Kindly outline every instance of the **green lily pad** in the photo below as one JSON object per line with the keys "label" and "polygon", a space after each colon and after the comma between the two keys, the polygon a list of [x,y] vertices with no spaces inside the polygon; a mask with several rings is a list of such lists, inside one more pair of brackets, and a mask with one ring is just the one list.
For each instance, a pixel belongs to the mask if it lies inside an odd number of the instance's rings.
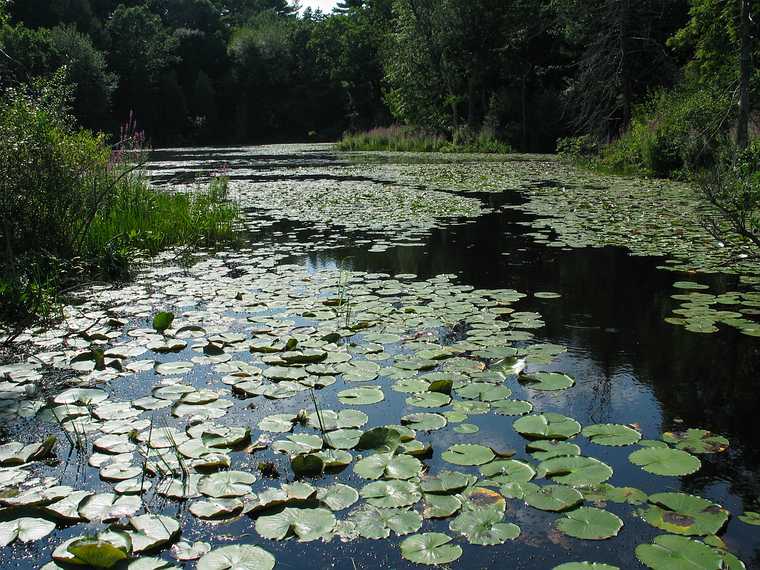
{"label": "green lily pad", "polygon": [[582,456],[569,456],[550,459],[539,464],[537,473],[541,477],[547,477],[558,483],[571,486],[588,486],[603,483],[612,477],[614,471],[608,465],[596,459]]}
{"label": "green lily pad", "polygon": [[394,452],[399,446],[402,439],[400,428],[398,430],[391,427],[380,427],[369,430],[363,434],[357,443],[357,447],[362,450],[376,450],[382,452]]}
{"label": "green lily pad", "polygon": [[360,491],[360,495],[371,505],[382,508],[394,508],[411,506],[420,500],[421,494],[417,485],[408,481],[400,480],[392,480],[390,481],[379,481],[371,483],[363,487]]}
{"label": "green lily pad", "polygon": [[335,517],[330,510],[319,508],[310,509],[304,508],[292,508],[286,507],[282,512],[271,515],[261,516],[256,519],[255,528],[259,535],[270,540],[282,540],[294,534],[300,542],[307,542],[322,539],[330,536],[336,524]]}
{"label": "green lily pad", "polygon": [[244,496],[251,492],[251,484],[256,481],[256,477],[249,473],[238,471],[228,471],[211,474],[201,478],[198,484],[198,491],[207,496],[214,498],[227,498]]}
{"label": "green lily pad", "polygon": [[492,410],[498,415],[507,416],[521,416],[529,413],[533,411],[533,404],[527,401],[519,400],[504,400],[500,401],[494,402],[491,405]]}
{"label": "green lily pad", "polygon": [[448,423],[447,419],[442,415],[434,413],[416,413],[403,416],[400,423],[418,431],[435,431],[444,428]]}
{"label": "green lily pad", "polygon": [[427,519],[447,518],[457,513],[462,507],[462,502],[456,495],[448,495],[426,494],[424,496],[423,517]]}
{"label": "green lily pad", "polygon": [[480,471],[483,476],[504,483],[508,481],[514,481],[527,482],[532,480],[536,474],[535,470],[529,464],[516,460],[498,460],[481,467]]}
{"label": "green lily pad", "polygon": [[338,398],[343,404],[350,405],[370,405],[378,403],[384,400],[384,395],[381,389],[377,386],[373,387],[364,386],[345,390],[338,393]]}
{"label": "green lily pad", "polygon": [[328,487],[318,489],[317,494],[317,499],[333,511],[340,511],[350,507],[359,500],[359,493],[352,487],[340,483],[336,483]]}
{"label": "green lily pad", "polygon": [[503,522],[503,513],[497,509],[483,508],[462,513],[450,523],[450,531],[464,535],[471,544],[488,546],[502,544],[508,540],[515,540],[520,535],[520,529],[516,524]]}
{"label": "green lily pad", "polygon": [[576,538],[587,540],[602,540],[611,538],[617,535],[623,526],[623,521],[615,515],[607,511],[591,507],[581,507],[566,514],[556,522],[557,528],[563,533]]}
{"label": "green lily pad", "polygon": [[466,488],[474,483],[476,479],[474,476],[454,471],[445,470],[432,477],[423,478],[420,484],[421,489],[424,493],[435,494],[448,494],[462,491]]}
{"label": "green lily pad", "polygon": [[650,524],[669,533],[674,534],[694,536],[716,535],[729,519],[729,512],[720,506],[700,497],[683,493],[660,493],[649,496],[649,502],[653,505],[641,514],[642,518]]}
{"label": "green lily pad", "polygon": [[581,490],[586,500],[601,503],[611,502],[615,503],[624,504],[639,505],[647,502],[648,497],[645,493],[638,489],[630,487],[616,487],[605,483],[589,487],[585,487]]}
{"label": "green lily pad", "polygon": [[678,449],[695,454],[723,453],[729,446],[729,440],[724,437],[702,429],[689,429],[679,432],[665,432],[662,437],[663,441],[675,446]]}
{"label": "green lily pad", "polygon": [[527,449],[536,460],[543,461],[557,457],[568,456],[575,456],[580,455],[581,451],[580,447],[575,444],[563,441],[536,440],[527,444]]}
{"label": "green lily pad", "polygon": [[130,543],[128,538],[123,542],[115,543],[108,540],[102,540],[98,538],[82,538],[76,539],[69,543],[66,550],[70,557],[66,561],[74,564],[86,566],[94,568],[112,568],[122,560],[126,560],[129,556],[129,549]]}
{"label": "green lily pad", "polygon": [[684,451],[666,448],[649,447],[638,450],[630,454],[629,459],[633,464],[638,465],[646,471],[657,475],[666,476],[682,476],[691,474],[697,472],[701,467],[701,463],[698,458]]}
{"label": "green lily pad", "polygon": [[670,535],[660,535],[654,539],[653,544],[645,544],[637,546],[635,553],[639,561],[653,570],[672,570],[677,569],[700,570],[720,570],[723,566],[722,557],[712,548],[700,542],[682,536]]}
{"label": "green lily pad", "polygon": [[456,465],[467,466],[477,466],[486,464],[493,460],[495,456],[494,452],[489,448],[481,445],[473,444],[458,444],[452,446],[446,451],[442,453],[441,458],[445,461]]}
{"label": "green lily pad", "polygon": [[291,467],[294,474],[298,477],[316,477],[322,475],[325,469],[325,463],[323,459],[317,455],[313,454],[304,454],[291,457]]}
{"label": "green lily pad", "polygon": [[523,500],[529,505],[540,510],[555,512],[560,512],[572,509],[583,502],[583,496],[580,492],[573,488],[562,485],[549,485],[541,487],[528,484],[524,490]]}
{"label": "green lily pad", "polygon": [[738,517],[741,521],[747,524],[755,526],[760,526],[760,513],[751,511],[748,511]]}
{"label": "green lily pad", "polygon": [[460,546],[450,544],[453,538],[441,533],[426,533],[407,538],[400,545],[401,553],[403,558],[417,564],[430,565],[439,565],[448,564],[460,558],[462,554],[462,550]]}
{"label": "green lily pad", "polygon": [[555,413],[545,413],[538,415],[531,415],[520,418],[513,423],[513,428],[524,437],[532,439],[549,439],[562,440],[571,438],[580,433],[581,427],[579,423],[571,418]]}
{"label": "green lily pad", "polygon": [[417,511],[392,508],[377,508],[369,505],[365,505],[350,514],[349,521],[354,524],[359,535],[365,538],[376,540],[388,538],[392,531],[399,536],[407,535],[419,530],[422,525],[422,518]]}
{"label": "green lily pad", "polygon": [[597,424],[588,426],[582,430],[582,434],[595,444],[615,447],[633,445],[641,440],[641,434],[636,430],[627,426],[619,424]]}
{"label": "green lily pad", "polygon": [[39,518],[23,517],[14,520],[0,523],[0,547],[4,547],[10,544],[17,539],[22,542],[32,542],[43,538],[53,532],[56,527],[55,523]]}
{"label": "green lily pad", "polygon": [[170,328],[175,318],[174,314],[170,312],[159,312],[153,317],[152,324],[153,328],[160,333],[162,333],[166,330]]}
{"label": "green lily pad", "polygon": [[417,476],[422,472],[423,466],[421,462],[415,458],[408,455],[395,455],[392,453],[378,453],[358,461],[354,466],[354,471],[357,475],[366,479],[398,479],[407,480]]}
{"label": "green lily pad", "polygon": [[197,570],[272,570],[275,566],[275,557],[265,550],[259,547],[250,545],[230,545],[213,550],[204,556],[198,561]]}
{"label": "green lily pad", "polygon": [[436,392],[423,392],[425,393],[415,394],[407,398],[406,399],[406,403],[411,406],[425,408],[438,408],[446,406],[451,403],[451,397],[447,394]]}
{"label": "green lily pad", "polygon": [[519,376],[519,382],[526,385],[531,389],[541,391],[559,391],[567,389],[575,385],[575,380],[571,377],[563,373],[547,372],[540,372],[531,374],[523,374]]}

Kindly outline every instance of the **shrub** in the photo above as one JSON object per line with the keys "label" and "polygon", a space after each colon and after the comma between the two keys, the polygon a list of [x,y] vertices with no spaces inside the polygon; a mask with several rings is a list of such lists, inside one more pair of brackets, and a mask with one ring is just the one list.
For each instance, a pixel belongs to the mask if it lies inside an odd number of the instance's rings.
{"label": "shrub", "polygon": [[135,130],[133,121],[122,131],[122,139],[115,151],[106,145],[102,137],[77,128],[66,109],[70,92],[60,72],[52,80],[36,82],[30,86],[6,91],[0,105],[0,245],[4,253],[0,260],[0,317],[12,320],[51,315],[60,289],[88,275],[123,278],[129,275],[130,263],[136,252],[154,254],[164,248],[177,245],[209,244],[232,236],[237,209],[227,201],[227,179],[214,180],[209,189],[170,194],[152,189],[139,171],[143,135]]}
{"label": "shrub", "polygon": [[708,220],[709,228],[715,237],[723,241],[732,242],[739,238],[740,244],[750,244],[753,248],[755,257],[760,257],[760,139],[755,139],[746,150],[736,150],[729,145],[714,166],[699,173],[696,179],[698,187],[707,201],[714,206],[714,210],[717,215]]}
{"label": "shrub", "polygon": [[489,131],[485,129],[479,132],[473,131],[465,127],[454,130],[451,142],[447,137],[429,130],[411,126],[403,126],[395,125],[390,127],[375,128],[369,131],[351,134],[346,134],[338,144],[339,150],[350,151],[388,151],[411,152],[467,152],[490,153],[508,153],[512,151],[509,145],[500,141]]}
{"label": "shrub", "polygon": [[640,173],[662,177],[684,177],[688,171],[709,166],[716,160],[716,155],[725,143],[731,112],[730,102],[723,94],[702,88],[696,89],[682,87],[675,90],[663,90],[656,93],[644,104],[637,109],[629,129],[617,140],[603,149],[598,164],[601,169],[618,173]]}

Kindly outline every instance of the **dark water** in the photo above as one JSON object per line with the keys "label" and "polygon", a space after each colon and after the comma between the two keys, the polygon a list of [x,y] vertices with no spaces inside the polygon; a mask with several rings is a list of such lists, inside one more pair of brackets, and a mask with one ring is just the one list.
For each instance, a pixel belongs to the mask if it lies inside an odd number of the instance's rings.
{"label": "dark water", "polygon": [[[373,253],[337,237],[335,248],[293,259],[313,269],[339,266],[370,272],[413,273],[423,278],[445,273],[458,275],[458,282],[481,288],[513,288],[523,292],[555,291],[563,295],[557,300],[524,299],[517,309],[540,312],[547,326],[535,331],[537,341],[563,344],[569,350],[550,366],[576,377],[577,387],[556,395],[529,393],[517,385],[513,398],[532,400],[538,409],[566,414],[583,423],[639,423],[646,438],[658,438],[661,431],[690,427],[704,428],[726,436],[732,444],[726,454],[701,456],[703,467],[697,474],[677,479],[649,475],[626,461],[633,448],[593,447],[577,437],[583,452],[611,464],[616,472],[611,484],[637,487],[648,493],[683,490],[716,501],[736,515],[760,508],[760,339],[743,336],[730,330],[703,336],[663,322],[674,307],[672,283],[684,276],[656,268],[664,260],[631,256],[619,248],[566,250],[543,246],[524,236],[529,217],[513,209],[499,210],[502,205],[520,203],[519,193],[479,196],[496,211],[471,222],[432,231],[422,246],[392,247],[384,253]],[[523,527],[520,540],[497,547],[470,546],[461,540],[465,555],[452,567],[483,568],[549,569],[562,562],[587,560],[612,564],[625,568],[643,568],[633,556],[634,547],[662,533],[634,516],[635,507],[610,504],[605,507],[625,520],[620,536],[610,541],[580,541],[551,532],[556,514],[545,513],[509,500],[506,519]],[[229,542],[249,542],[263,546],[277,557],[277,568],[408,568],[398,549],[399,539],[322,544],[276,543],[259,539],[249,518],[218,527],[196,522],[181,504],[167,503],[163,512],[183,519],[183,540],[204,540],[219,545]],[[248,149],[248,155],[229,149],[156,153],[156,160],[171,161],[172,172],[162,174],[160,164],[154,173],[160,182],[187,181],[193,176],[223,170],[233,177],[260,181],[289,178],[282,168],[324,167],[339,160],[323,150],[293,154]],[[440,452],[453,443],[469,441],[523,450],[525,442],[509,428],[514,418],[485,415],[468,419],[482,430],[467,440],[448,430],[419,438],[435,443],[435,457],[427,462],[432,472],[451,467],[440,460]],[[760,568],[760,530],[739,521],[734,515],[721,536],[748,568]],[[277,221],[250,237],[256,245],[286,241],[307,241],[315,234],[303,224]],[[386,389],[386,400],[368,410],[370,425],[397,422],[404,395]],[[270,413],[306,408],[306,396],[284,401],[264,402],[246,417],[251,426]],[[716,276],[700,279],[713,285],[713,292],[730,289],[734,284],[731,278]],[[30,568],[29,547],[24,548],[25,561],[0,560],[0,567]],[[448,532],[448,521],[424,522],[423,532]],[[97,471],[85,469],[81,476],[98,488]],[[360,487],[349,467],[338,479]],[[37,545],[41,562],[48,561],[49,546]],[[116,395],[128,397],[131,386],[114,386]],[[173,168],[184,161],[203,161],[179,170]],[[296,179],[316,178],[298,171]],[[57,532],[56,544],[67,535]],[[341,177],[340,172],[317,177]],[[247,459],[252,469],[257,459]]]}

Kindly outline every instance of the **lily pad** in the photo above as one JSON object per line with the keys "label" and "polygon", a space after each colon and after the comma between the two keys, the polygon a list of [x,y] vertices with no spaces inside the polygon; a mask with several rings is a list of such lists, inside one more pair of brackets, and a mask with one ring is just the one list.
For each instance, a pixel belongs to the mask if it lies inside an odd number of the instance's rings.
{"label": "lily pad", "polygon": [[407,538],[401,543],[400,547],[403,558],[417,564],[430,565],[439,565],[448,564],[460,558],[462,554],[462,550],[460,546],[450,544],[453,538],[441,533],[426,533]]}
{"label": "lily pad", "polygon": [[416,511],[392,508],[386,509],[365,505],[349,515],[349,521],[354,524],[359,535],[365,538],[376,540],[389,538],[391,531],[401,536],[410,534],[419,530],[422,525],[422,518]]}
{"label": "lily pad", "polygon": [[501,544],[507,541],[516,539],[520,533],[520,529],[516,524],[503,522],[503,513],[499,510],[491,508],[484,508],[462,513],[450,523],[450,531],[464,535],[471,544],[487,546]]}
{"label": "lily pad", "polygon": [[326,509],[318,508],[311,509],[292,508],[288,507],[279,513],[263,516],[256,519],[255,527],[257,532],[263,537],[273,540],[282,540],[291,535],[296,536],[300,542],[307,542],[327,538],[332,532],[336,524],[336,520],[332,512]]}
{"label": "lily pad", "polygon": [[317,499],[328,507],[333,511],[340,511],[350,507],[359,500],[359,493],[352,487],[340,483],[336,483],[328,487],[318,489],[317,495]]}
{"label": "lily pad", "polygon": [[741,521],[747,524],[755,526],[760,526],[760,513],[752,511],[748,511],[738,517]]}
{"label": "lily pad", "polygon": [[476,444],[457,444],[450,447],[447,451],[443,452],[441,456],[444,461],[457,465],[466,466],[476,466],[483,465],[490,462],[495,458],[495,454],[491,448]]}
{"label": "lily pad", "polygon": [[410,482],[402,480],[393,480],[389,481],[379,481],[370,483],[362,488],[360,492],[361,497],[365,499],[371,505],[382,508],[394,508],[411,506],[419,501],[421,496],[418,486]]}
{"label": "lily pad", "polygon": [[558,529],[568,536],[586,540],[602,540],[611,538],[617,535],[623,526],[623,521],[615,515],[607,511],[591,507],[581,507],[577,509],[567,513],[557,521],[556,525]]}
{"label": "lily pad", "polygon": [[701,463],[699,459],[687,452],[675,449],[651,447],[638,450],[629,455],[629,459],[633,464],[638,465],[646,471],[657,475],[666,476],[684,476],[697,472],[701,467]]}
{"label": "lily pad", "polygon": [[531,389],[541,391],[559,391],[567,389],[575,385],[575,380],[566,374],[553,372],[539,372],[531,374],[523,374],[519,376],[519,382],[526,385]]}
{"label": "lily pad", "polygon": [[534,439],[550,439],[561,440],[568,439],[575,436],[581,431],[581,427],[579,423],[571,418],[558,414],[549,412],[538,415],[531,415],[520,418],[513,423],[514,430],[527,438]]}
{"label": "lily pad", "polygon": [[569,456],[550,459],[539,464],[538,473],[540,477],[548,477],[558,483],[571,486],[588,486],[603,483],[611,478],[613,474],[612,468],[597,459],[581,456]]}
{"label": "lily pad", "polygon": [[238,471],[227,471],[216,473],[203,477],[198,483],[198,491],[209,497],[216,498],[223,498],[240,497],[248,494],[252,491],[250,485],[256,481],[256,477],[249,473]]}
{"label": "lily pad", "polygon": [[562,485],[549,485],[541,487],[537,485],[527,484],[524,488],[523,500],[529,505],[540,510],[555,512],[560,512],[572,509],[583,502],[583,496],[580,492],[573,488]]}
{"label": "lily pad", "polygon": [[653,570],[671,570],[675,569],[702,570],[720,570],[723,566],[722,557],[712,548],[700,542],[682,536],[670,535],[662,535],[655,538],[653,544],[645,544],[637,546],[635,553],[639,561]]}
{"label": "lily pad", "polygon": [[43,538],[53,532],[56,527],[55,523],[39,518],[23,517],[10,521],[0,523],[0,547],[5,547],[17,539],[22,542],[32,542]]}
{"label": "lily pad", "polygon": [[663,441],[675,446],[678,449],[695,454],[723,453],[729,446],[729,440],[724,437],[702,429],[686,429],[688,430],[677,432],[665,432],[662,437]]}
{"label": "lily pad", "polygon": [[384,400],[384,395],[381,389],[377,386],[373,387],[364,386],[345,390],[338,393],[338,398],[343,404],[350,405],[370,405],[378,403]]}
{"label": "lily pad", "polygon": [[593,443],[600,445],[615,447],[633,445],[641,440],[641,435],[639,431],[624,425],[618,424],[597,424],[586,426],[581,433]]}
{"label": "lily pad", "polygon": [[408,455],[395,455],[392,453],[378,453],[358,461],[354,466],[354,471],[357,475],[366,479],[398,479],[407,480],[417,476],[422,472],[423,466],[421,462],[415,458]]}
{"label": "lily pad", "polygon": [[650,524],[669,533],[674,534],[693,536],[716,535],[729,519],[729,512],[717,504],[700,497],[683,493],[660,493],[649,496],[649,502],[653,505],[641,514],[642,518]]}
{"label": "lily pad", "polygon": [[448,422],[444,416],[434,413],[417,413],[403,416],[401,419],[401,424],[406,425],[415,430],[420,431],[433,431],[445,428]]}
{"label": "lily pad", "polygon": [[532,480],[537,472],[529,464],[516,460],[498,460],[481,467],[480,471],[483,476],[501,482],[514,481],[527,482]]}
{"label": "lily pad", "polygon": [[216,549],[203,556],[198,562],[197,570],[272,570],[275,565],[275,558],[268,552],[260,547],[249,545],[231,545]]}

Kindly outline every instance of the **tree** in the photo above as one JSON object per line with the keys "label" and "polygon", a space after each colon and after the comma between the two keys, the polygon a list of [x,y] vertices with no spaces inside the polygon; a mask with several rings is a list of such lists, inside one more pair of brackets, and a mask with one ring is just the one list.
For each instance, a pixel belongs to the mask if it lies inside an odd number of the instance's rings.
{"label": "tree", "polygon": [[668,38],[685,23],[686,6],[684,0],[554,0],[569,43],[578,47],[580,54],[574,79],[571,85],[571,104],[575,114],[573,122],[578,131],[595,133],[602,138],[610,138],[618,135],[629,125],[634,105],[652,88],[673,83],[678,78],[678,66],[665,46]]}
{"label": "tree", "polygon": [[740,147],[745,147],[749,139],[749,129],[753,108],[753,101],[757,100],[760,89],[760,71],[751,64],[760,56],[760,46],[757,23],[752,26],[756,14],[760,14],[760,0],[690,0],[689,18],[687,23],[675,34],[670,43],[688,61],[685,67],[686,78],[690,82],[726,93],[733,101],[736,111],[731,117],[736,118],[737,142]]}
{"label": "tree", "polygon": [[177,47],[176,40],[163,25],[159,17],[152,13],[144,6],[127,7],[121,4],[113,14],[108,24],[107,29],[110,36],[111,48],[108,57],[111,69],[117,73],[120,79],[115,98],[115,108],[117,120],[123,121],[134,111],[139,121],[155,136],[160,133],[160,126],[164,119],[158,110],[162,107],[173,108],[170,102],[157,104],[156,98],[172,91],[165,80],[165,74],[179,61],[175,54]]}
{"label": "tree", "polygon": [[750,0],[739,0],[740,4],[739,43],[739,111],[737,121],[737,146],[742,150],[746,149],[749,143],[749,126],[751,109],[750,104],[750,83],[752,71],[752,49],[750,6]]}
{"label": "tree", "polygon": [[60,26],[50,30],[50,38],[53,48],[56,52],[55,66],[66,66],[67,77],[74,87],[73,113],[81,125],[96,130],[109,123],[112,96],[117,84],[117,77],[108,71],[105,55],[94,47],[89,37],[80,33],[72,26]]}

